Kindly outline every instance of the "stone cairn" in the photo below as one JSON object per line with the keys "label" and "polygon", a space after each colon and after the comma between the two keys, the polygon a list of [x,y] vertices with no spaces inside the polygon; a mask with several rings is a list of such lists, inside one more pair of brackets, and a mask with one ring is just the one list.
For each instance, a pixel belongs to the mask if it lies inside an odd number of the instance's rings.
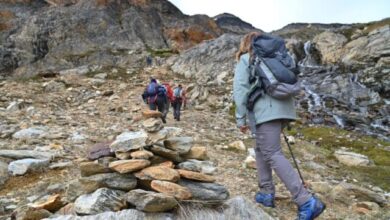
{"label": "stone cairn", "polygon": [[[60,209],[56,214],[92,215],[109,211],[118,211],[124,209],[135,209],[145,212],[165,212],[176,209],[181,202],[191,202],[211,204],[221,204],[229,197],[229,193],[223,185],[215,183],[215,178],[211,175],[217,170],[212,162],[208,161],[206,148],[195,144],[192,137],[184,137],[178,136],[182,129],[173,127],[164,127],[161,121],[159,112],[146,110],[142,114],[145,119],[142,123],[143,130],[137,131],[127,131],[117,136],[113,142],[99,143],[89,148],[88,155],[88,160],[80,163],[81,177],[69,184],[65,197],[68,204]],[[56,195],[35,206],[51,211],[58,209],[59,197]]]}

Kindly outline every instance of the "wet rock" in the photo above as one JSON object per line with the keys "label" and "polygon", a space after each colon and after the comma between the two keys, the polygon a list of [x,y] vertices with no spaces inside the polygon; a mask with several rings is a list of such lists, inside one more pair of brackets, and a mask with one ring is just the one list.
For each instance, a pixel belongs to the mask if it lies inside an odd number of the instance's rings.
{"label": "wet rock", "polygon": [[229,149],[241,151],[246,151],[246,147],[244,143],[241,141],[235,141],[233,142],[228,145]]}
{"label": "wet rock", "polygon": [[115,161],[115,158],[109,157],[105,157],[94,161],[88,162],[81,162],[79,168],[82,176],[90,176],[96,174],[104,173],[108,173],[113,172],[109,167],[109,163]]}
{"label": "wet rock", "polygon": [[174,138],[170,138],[163,141],[164,146],[169,149],[177,152],[181,155],[186,154],[189,152],[193,145],[193,138],[191,137],[172,137]]}
{"label": "wet rock", "polygon": [[346,151],[342,150],[337,150],[334,154],[334,155],[340,163],[344,164],[348,166],[367,166],[370,162],[367,156],[360,154]]}
{"label": "wet rock", "polygon": [[162,121],[159,119],[154,118],[150,118],[144,121],[143,121],[142,125],[144,129],[148,132],[154,133],[159,131],[164,127]]}
{"label": "wet rock", "polygon": [[204,174],[196,172],[186,170],[182,170],[181,169],[177,170],[182,178],[204,182],[214,182],[215,180],[215,178],[211,176]]}
{"label": "wet rock", "polygon": [[23,129],[14,133],[12,137],[16,139],[27,139],[40,138],[46,135],[47,135],[46,128],[40,127],[33,127],[29,128]]}
{"label": "wet rock", "polygon": [[0,189],[2,189],[2,185],[6,184],[5,183],[8,179],[9,178],[8,173],[8,164],[1,161],[0,162]]}
{"label": "wet rock", "polygon": [[115,141],[110,145],[111,151],[115,152],[116,151],[126,152],[132,150],[137,150],[145,146],[146,145],[146,141],[148,137],[147,133],[143,131],[140,131],[136,132],[124,132],[118,136],[117,136]]}
{"label": "wet rock", "polygon": [[147,212],[162,212],[170,210],[176,207],[178,204],[174,197],[159,193],[138,189],[134,190],[133,190],[126,194],[126,201],[133,205],[139,210]]}
{"label": "wet rock", "polygon": [[185,187],[190,190],[193,199],[200,200],[225,200],[229,198],[229,193],[227,189],[222,185],[215,183],[208,183],[196,182],[182,179],[177,183],[180,185]]}
{"label": "wet rock", "polygon": [[110,168],[120,173],[127,173],[137,171],[142,169],[150,165],[150,161],[141,159],[135,159],[131,160],[123,160],[111,162],[109,165]]}
{"label": "wet rock", "polygon": [[112,143],[111,141],[107,141],[107,142],[98,143],[90,147],[87,152],[88,156],[87,155],[88,159],[93,160],[100,159],[98,158],[105,157],[114,156],[114,154],[115,153],[111,152],[110,144]]}
{"label": "wet rock", "polygon": [[45,209],[51,212],[54,212],[60,209],[63,205],[63,203],[59,194],[54,194],[56,195],[46,196],[40,199],[36,202],[31,205],[31,207],[38,209]]}
{"label": "wet rock", "polygon": [[213,174],[215,173],[217,168],[216,168],[212,162],[208,161],[201,161],[193,159],[189,159],[191,160],[188,160],[177,165],[179,166],[176,166],[180,169],[188,170],[191,171],[198,172],[206,174]]}
{"label": "wet rock", "polygon": [[191,192],[187,188],[171,182],[166,181],[154,180],[151,183],[151,185],[152,189],[170,196],[172,196],[179,200],[186,200],[191,198],[192,196]]}
{"label": "wet rock", "polygon": [[166,158],[175,162],[183,162],[184,160],[179,154],[178,152],[170,150],[166,148],[155,145],[153,145],[150,149],[155,155],[159,155],[160,156]]}
{"label": "wet rock", "polygon": [[28,172],[43,172],[45,168],[49,165],[49,160],[41,159],[28,159],[17,160],[12,162],[8,165],[8,171],[9,171],[11,175],[23,175],[27,173]]}
{"label": "wet rock", "polygon": [[208,159],[207,152],[207,151],[206,147],[199,146],[195,146],[191,148],[189,152],[183,155],[182,156],[186,159],[206,160]]}
{"label": "wet rock", "polygon": [[106,187],[107,188],[119,190],[128,191],[135,188],[137,185],[137,181],[133,174],[129,174],[109,173],[106,173],[102,174],[97,174],[92,176],[84,177],[83,177],[79,179],[80,183],[87,187],[93,186],[97,189]]}
{"label": "wet rock", "polygon": [[36,209],[32,207],[27,206],[23,206],[18,208],[13,212],[13,214],[11,215],[15,216],[15,219],[20,220],[38,220],[50,217],[52,214],[48,211],[44,209]]}
{"label": "wet rock", "polygon": [[362,187],[347,183],[343,182],[338,185],[334,187],[333,188],[331,192],[331,197],[334,199],[339,201],[350,205],[351,201],[350,196],[354,196],[357,198],[367,201],[371,201],[377,203],[382,206],[388,203],[386,199],[382,194],[376,193],[372,191]]}
{"label": "wet rock", "polygon": [[75,202],[75,209],[76,213],[83,215],[89,215],[96,214],[108,211],[118,211],[125,207],[125,203],[123,197],[125,193],[123,191],[107,189],[108,188],[102,188],[97,190],[93,193],[80,196]]}
{"label": "wet rock", "polygon": [[180,178],[180,177],[179,173],[175,170],[171,168],[164,166],[155,166],[151,167],[148,167],[134,174],[138,179],[147,180],[160,180],[172,182],[177,182]]}
{"label": "wet rock", "polygon": [[154,156],[152,152],[145,150],[141,150],[139,151],[131,152],[130,156],[131,156],[132,159],[149,159]]}

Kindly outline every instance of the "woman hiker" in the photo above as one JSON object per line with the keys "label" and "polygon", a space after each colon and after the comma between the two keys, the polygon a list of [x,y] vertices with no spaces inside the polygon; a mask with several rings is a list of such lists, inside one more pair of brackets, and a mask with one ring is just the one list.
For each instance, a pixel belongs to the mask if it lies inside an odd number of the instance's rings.
{"label": "woman hiker", "polygon": [[280,135],[285,121],[296,120],[296,112],[293,98],[289,98],[285,100],[275,99],[266,94],[256,101],[253,111],[248,111],[246,105],[246,97],[250,88],[249,77],[249,65],[253,57],[252,44],[254,38],[262,34],[255,32],[251,32],[243,37],[238,51],[236,54],[237,65],[236,66],[233,84],[233,94],[236,107],[236,114],[237,124],[240,130],[245,133],[248,129],[247,118],[253,126],[256,142],[255,152],[256,156],[256,163],[260,190],[255,196],[256,202],[268,207],[274,207],[275,193],[275,188],[272,177],[272,170],[279,177],[291,194],[293,201],[298,205],[298,220],[310,220],[315,218],[321,214],[325,208],[325,204],[317,198],[312,195],[304,186],[298,174],[284,155],[281,149]]}

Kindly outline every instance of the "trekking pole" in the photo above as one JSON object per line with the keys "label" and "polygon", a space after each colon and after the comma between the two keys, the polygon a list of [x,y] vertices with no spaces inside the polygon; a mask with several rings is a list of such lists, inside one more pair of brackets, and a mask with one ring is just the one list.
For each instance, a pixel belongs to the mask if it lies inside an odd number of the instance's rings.
{"label": "trekking pole", "polygon": [[299,175],[302,182],[302,183],[305,187],[306,189],[306,183],[305,183],[299,168],[294,155],[292,151],[291,147],[288,141],[287,137],[284,133],[282,130],[282,132],[283,136],[286,143],[288,147],[292,157],[295,165],[297,169]]}

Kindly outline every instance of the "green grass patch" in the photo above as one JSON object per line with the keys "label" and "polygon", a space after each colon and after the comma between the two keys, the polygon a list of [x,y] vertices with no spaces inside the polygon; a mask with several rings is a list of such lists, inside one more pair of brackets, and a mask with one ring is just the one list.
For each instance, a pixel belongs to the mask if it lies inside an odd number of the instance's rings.
{"label": "green grass patch", "polygon": [[153,57],[167,57],[171,56],[175,54],[178,54],[178,52],[172,49],[157,49],[147,48],[147,52]]}

